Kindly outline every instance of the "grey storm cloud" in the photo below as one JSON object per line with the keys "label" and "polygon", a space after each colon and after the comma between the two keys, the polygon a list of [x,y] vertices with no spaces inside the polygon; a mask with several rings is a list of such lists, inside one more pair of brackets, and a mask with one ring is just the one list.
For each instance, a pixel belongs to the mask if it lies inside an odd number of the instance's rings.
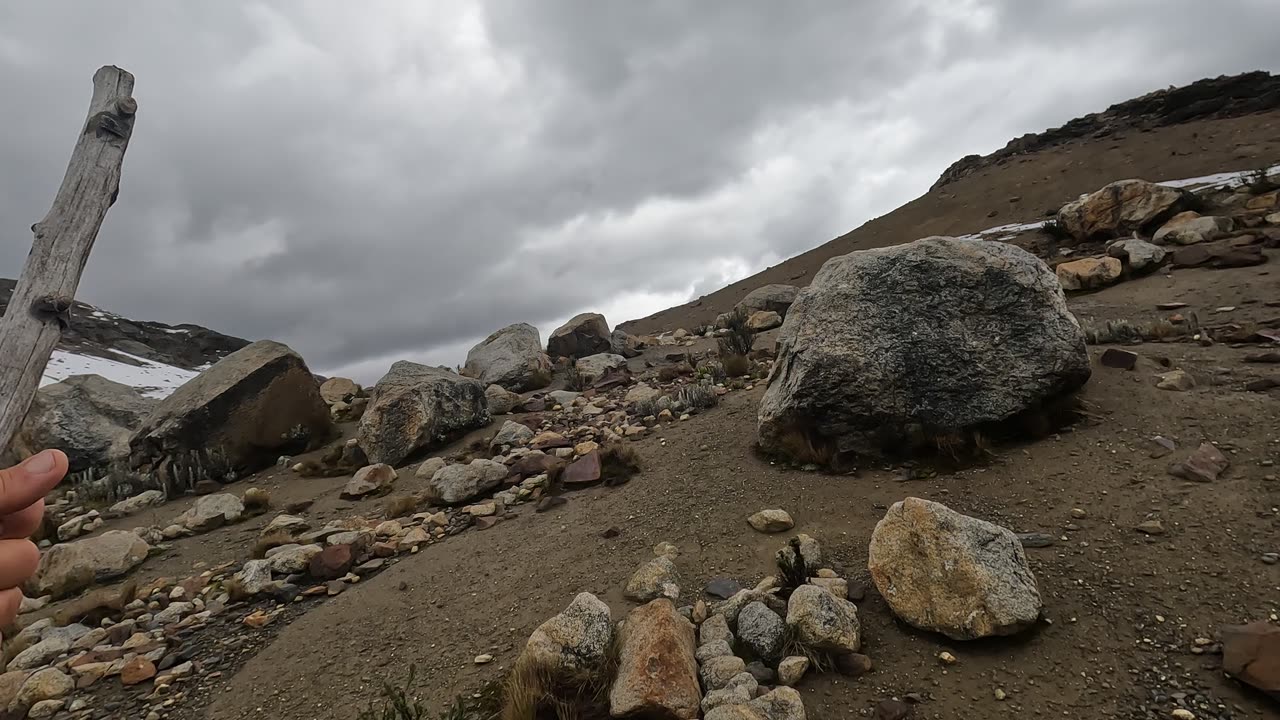
{"label": "grey storm cloud", "polygon": [[280,339],[298,349],[317,370],[374,379],[396,358],[457,364],[470,344],[502,325],[526,320],[546,331],[576,312],[600,309],[615,323],[688,300],[823,242],[922,193],[951,161],[1156,88],[1215,75],[1278,67],[1273,38],[1280,7],[1271,0],[1133,2],[985,0],[870,2],[464,0],[424,3],[256,2],[182,3],[154,0],[109,4],[48,0],[0,7],[0,86],[8,107],[0,148],[0,276],[17,275],[30,240],[28,227],[47,211],[83,115],[94,68],[116,63],[137,75],[138,124],[125,164],[121,198],[109,215],[82,282],[80,298],[131,317],[197,323],[236,335]]}

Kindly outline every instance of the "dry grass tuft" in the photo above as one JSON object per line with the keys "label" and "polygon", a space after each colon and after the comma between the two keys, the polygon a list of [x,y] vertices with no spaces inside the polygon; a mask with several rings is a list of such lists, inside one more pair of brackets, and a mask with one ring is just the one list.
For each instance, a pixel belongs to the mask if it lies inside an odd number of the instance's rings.
{"label": "dry grass tuft", "polygon": [[410,495],[388,498],[383,504],[383,517],[389,519],[403,517],[411,515],[416,511],[420,501],[419,497]]}
{"label": "dry grass tuft", "polygon": [[247,512],[251,515],[257,515],[267,512],[271,507],[271,497],[269,492],[260,488],[253,487],[246,490],[241,498]]}
{"label": "dry grass tuft", "polygon": [[264,558],[267,552],[273,548],[295,543],[296,539],[288,530],[277,530],[259,537],[252,547],[252,556],[256,559]]}
{"label": "dry grass tuft", "polygon": [[618,486],[628,482],[641,470],[641,462],[639,454],[632,447],[618,443],[614,443],[604,447],[600,451],[601,475],[602,481],[605,486]]}
{"label": "dry grass tuft", "polygon": [[750,375],[752,365],[750,360],[744,355],[733,353],[722,353],[720,357],[722,366],[726,375],[729,377],[738,378]]}
{"label": "dry grass tuft", "polygon": [[609,716],[608,695],[612,680],[617,672],[621,644],[619,633],[615,633],[603,665],[593,671],[583,671],[557,675],[524,655],[519,658],[503,689],[504,702],[500,715],[501,720],[606,720]]}

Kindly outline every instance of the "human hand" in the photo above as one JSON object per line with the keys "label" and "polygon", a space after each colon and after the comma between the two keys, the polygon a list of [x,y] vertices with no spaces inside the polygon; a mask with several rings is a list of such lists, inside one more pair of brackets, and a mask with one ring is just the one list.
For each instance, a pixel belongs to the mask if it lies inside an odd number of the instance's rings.
{"label": "human hand", "polygon": [[44,510],[44,498],[64,477],[68,469],[68,459],[61,450],[46,450],[31,457],[15,467],[0,469],[0,628],[8,628],[17,616],[23,598],[21,587],[37,570],[39,562],[39,550],[28,538],[38,529],[43,520]]}

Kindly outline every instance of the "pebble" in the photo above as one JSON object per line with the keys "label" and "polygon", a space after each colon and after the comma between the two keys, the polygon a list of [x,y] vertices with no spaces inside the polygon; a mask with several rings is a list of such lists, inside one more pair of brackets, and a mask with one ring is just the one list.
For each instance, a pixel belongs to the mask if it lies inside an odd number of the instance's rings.
{"label": "pebble", "polygon": [[477,665],[482,665],[487,664],[493,661],[494,659],[493,655],[489,654],[482,654],[474,657],[474,663]]}
{"label": "pebble", "polygon": [[1183,708],[1179,708],[1172,711],[1170,715],[1173,718],[1177,720],[1195,720],[1195,715],[1191,712]]}
{"label": "pebble", "polygon": [[946,665],[954,665],[958,661],[956,657],[949,652],[943,651],[938,656],[939,661]]}
{"label": "pebble", "polygon": [[1007,693],[1002,689],[996,688],[993,693],[995,700],[1000,701],[1004,701],[1007,697]]}
{"label": "pebble", "polygon": [[1274,565],[1280,562],[1280,554],[1276,553],[1266,553],[1261,556],[1262,563],[1269,565]]}

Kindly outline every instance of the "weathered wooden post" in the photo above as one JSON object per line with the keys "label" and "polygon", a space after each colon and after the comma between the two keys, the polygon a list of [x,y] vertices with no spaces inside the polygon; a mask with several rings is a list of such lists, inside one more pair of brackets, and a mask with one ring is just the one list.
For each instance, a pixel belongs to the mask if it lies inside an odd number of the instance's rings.
{"label": "weathered wooden post", "polygon": [[52,352],[70,320],[69,311],[85,265],[105,215],[117,198],[123,158],[132,132],[137,105],[132,96],[134,75],[115,66],[105,66],[96,71],[88,118],[74,148],[64,179],[47,216],[32,227],[35,241],[0,324],[0,450],[7,448],[30,406]]}

